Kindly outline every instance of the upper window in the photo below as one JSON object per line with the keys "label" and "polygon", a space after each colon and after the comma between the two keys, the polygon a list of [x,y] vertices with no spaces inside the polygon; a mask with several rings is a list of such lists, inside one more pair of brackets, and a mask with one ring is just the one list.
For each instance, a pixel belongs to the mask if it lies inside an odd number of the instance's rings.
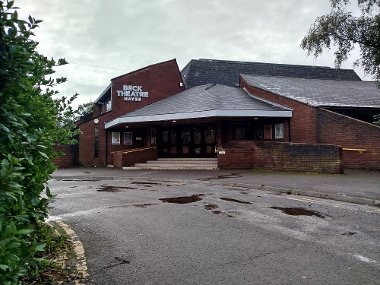
{"label": "upper window", "polygon": [[113,110],[112,109],[112,100],[111,99],[107,101],[106,104],[106,112]]}

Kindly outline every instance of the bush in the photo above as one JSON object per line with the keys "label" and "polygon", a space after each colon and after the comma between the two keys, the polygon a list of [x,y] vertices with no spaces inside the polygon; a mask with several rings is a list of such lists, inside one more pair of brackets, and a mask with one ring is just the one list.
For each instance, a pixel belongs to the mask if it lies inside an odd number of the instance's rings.
{"label": "bush", "polygon": [[53,159],[57,156],[53,148],[56,142],[69,143],[72,136],[72,126],[60,120],[63,116],[71,111],[69,105],[73,98],[67,99],[54,100],[53,96],[58,93],[54,89],[55,85],[66,80],[62,78],[52,79],[46,77],[54,72],[52,67],[66,63],[64,59],[55,61],[40,54],[36,51],[37,43],[31,39],[34,30],[41,21],[37,20],[30,16],[27,21],[18,18],[18,14],[13,1],[0,1],[0,284],[19,284],[21,277],[37,269],[41,261],[39,254],[44,251],[46,246],[45,239],[41,233],[42,225],[48,213],[47,208],[50,193],[46,183],[50,175],[55,169]]}

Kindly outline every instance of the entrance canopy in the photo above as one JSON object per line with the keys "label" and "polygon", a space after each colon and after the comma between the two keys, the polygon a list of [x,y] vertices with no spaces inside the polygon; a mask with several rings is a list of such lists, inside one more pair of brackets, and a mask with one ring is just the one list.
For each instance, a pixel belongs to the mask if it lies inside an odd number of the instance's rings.
{"label": "entrance canopy", "polygon": [[194,87],[170,97],[154,103],[115,119],[105,124],[106,129],[129,123],[137,123],[167,121],[204,118],[253,117],[267,117],[288,118],[292,117],[292,110],[266,101],[251,95],[243,89],[239,88],[216,84],[208,84]]}

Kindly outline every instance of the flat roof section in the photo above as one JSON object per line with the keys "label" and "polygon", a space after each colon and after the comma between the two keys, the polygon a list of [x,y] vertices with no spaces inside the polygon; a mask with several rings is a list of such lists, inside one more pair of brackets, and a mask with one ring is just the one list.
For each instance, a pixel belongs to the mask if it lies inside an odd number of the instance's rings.
{"label": "flat roof section", "polygon": [[208,84],[189,89],[170,97],[154,103],[115,119],[107,123],[104,127],[109,128],[126,123],[155,122],[160,121],[204,118],[225,117],[281,117],[288,118],[292,117],[292,110],[288,108],[270,103],[251,95],[244,90],[240,88],[216,84]]}

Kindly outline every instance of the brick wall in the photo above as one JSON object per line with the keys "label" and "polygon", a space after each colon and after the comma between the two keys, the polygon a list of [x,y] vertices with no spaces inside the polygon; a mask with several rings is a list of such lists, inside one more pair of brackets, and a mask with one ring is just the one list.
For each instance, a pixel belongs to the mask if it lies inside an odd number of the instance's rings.
{"label": "brick wall", "polygon": [[[178,66],[175,60],[159,63],[116,78],[112,79],[112,111],[104,113],[96,117],[99,121],[96,125],[92,118],[86,122],[79,123],[79,127],[81,132],[79,136],[79,160],[82,165],[87,166],[106,166],[106,148],[109,154],[113,151],[125,150],[134,146],[129,147],[121,145],[116,146],[111,144],[110,132],[106,141],[105,124],[120,116],[154,102],[176,94],[184,90],[180,85],[182,78],[179,71]],[[144,91],[149,92],[149,98],[143,98],[141,102],[136,102],[124,101],[122,97],[118,97],[116,91],[122,89],[124,85],[141,85]],[[99,151],[98,158],[94,158],[94,139],[95,127],[99,128]],[[124,130],[116,130],[121,132]]]}
{"label": "brick wall", "polygon": [[[332,143],[339,145],[343,148],[351,149],[353,150],[343,150],[343,162],[345,168],[375,170],[380,170],[380,127],[355,119],[333,112],[319,108],[317,119],[317,133],[318,141],[322,143]],[[366,150],[361,152],[360,150]]]}
{"label": "brick wall", "polygon": [[253,95],[283,106],[293,109],[293,116],[290,120],[290,139],[292,142],[309,143],[317,143],[316,130],[316,112],[317,112],[315,108],[306,104],[290,99],[284,97],[261,89],[250,86],[243,78],[240,78],[240,87],[245,88],[249,93]]}
{"label": "brick wall", "polygon": [[152,147],[153,148],[147,148],[142,150],[138,150],[131,152],[116,151],[112,153],[112,159],[114,168],[121,168],[125,166],[133,166],[137,163],[143,163],[148,161],[149,160],[156,160],[157,158],[157,149]]}
{"label": "brick wall", "polygon": [[59,168],[66,168],[76,166],[78,166],[79,162],[78,161],[78,145],[56,145],[55,147],[55,151],[63,153],[61,154],[63,155],[59,157],[54,160],[54,164]]}
{"label": "brick wall", "polygon": [[311,172],[326,173],[343,173],[342,162],[342,152],[339,146],[322,144],[303,144],[297,143],[254,141],[234,141],[223,147],[225,154],[218,154],[218,167],[221,169],[239,169],[262,168],[270,170]]}

